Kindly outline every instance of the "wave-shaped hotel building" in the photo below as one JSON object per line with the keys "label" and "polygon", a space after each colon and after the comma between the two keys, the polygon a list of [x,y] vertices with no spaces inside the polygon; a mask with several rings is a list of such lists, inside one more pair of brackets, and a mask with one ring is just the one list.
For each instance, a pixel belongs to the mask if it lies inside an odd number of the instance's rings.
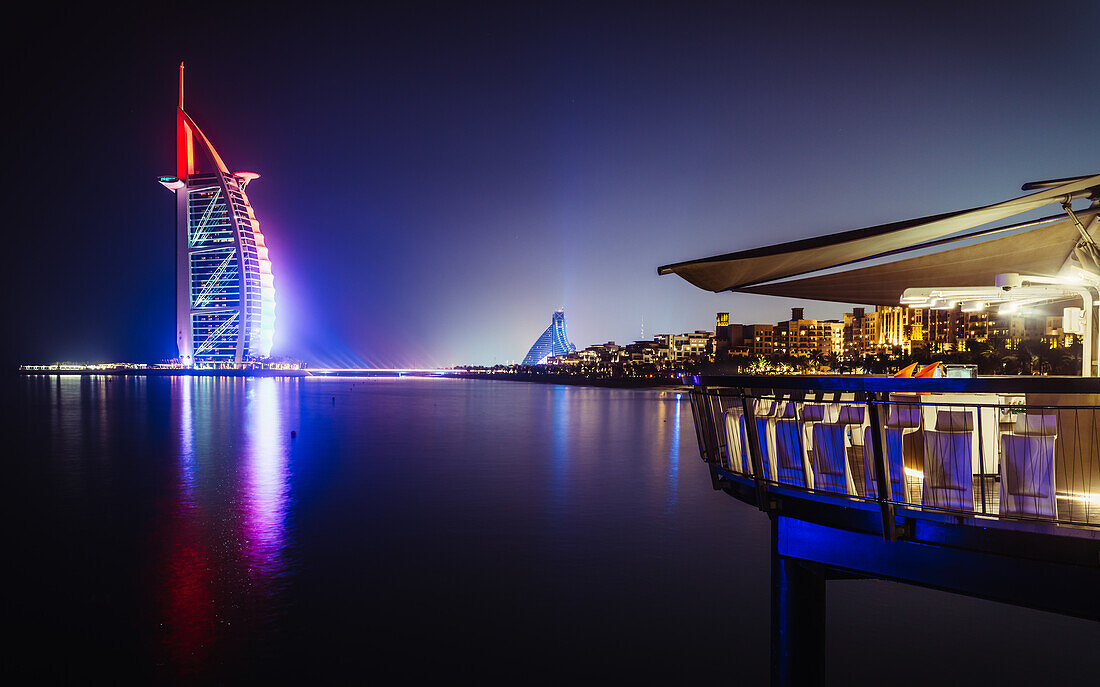
{"label": "wave-shaped hotel building", "polygon": [[[176,194],[176,277],[177,341],[180,363],[186,367],[231,367],[269,356],[273,341],[275,297],[272,271],[265,239],[244,189],[260,175],[249,172],[230,172],[210,141],[184,109],[183,63],[179,67],[179,97],[177,111],[177,159],[175,176],[162,176],[158,181]],[[196,150],[202,153],[197,165]]]}
{"label": "wave-shaped hotel building", "polygon": [[534,343],[521,364],[529,366],[544,364],[549,357],[563,355],[577,351],[576,347],[568,339],[566,332],[564,310],[558,310],[553,313],[551,323]]}

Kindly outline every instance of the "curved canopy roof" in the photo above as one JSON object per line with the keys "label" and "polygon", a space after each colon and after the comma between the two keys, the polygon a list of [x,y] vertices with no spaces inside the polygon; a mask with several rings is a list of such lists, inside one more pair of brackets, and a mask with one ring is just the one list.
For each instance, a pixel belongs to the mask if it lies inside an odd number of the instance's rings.
{"label": "curved canopy roof", "polygon": [[[1075,224],[1068,218],[1039,228],[940,252],[877,265],[817,276],[740,288],[742,292],[829,301],[875,305],[897,305],[903,290],[916,287],[956,287],[977,284],[993,284],[998,273],[1011,272],[1048,275],[1057,273],[1073,250],[1080,236]],[[1082,213],[1077,213],[1082,222],[1087,221]]]}
{"label": "curved canopy roof", "polygon": [[[919,286],[931,279],[941,287],[959,280],[969,283],[991,282],[992,273],[1011,271],[1046,273],[1059,269],[1080,235],[1070,219],[1019,234],[935,254],[841,273],[777,283],[767,283],[831,268],[999,231],[982,231],[946,239],[955,234],[1052,204],[1095,195],[1100,189],[1100,174],[1026,184],[1024,189],[1042,189],[1037,192],[992,205],[838,233],[659,267],[658,274],[677,274],[697,287],[713,291],[729,290],[868,304],[895,304],[905,287]],[[1036,239],[1044,248],[1037,251]]]}

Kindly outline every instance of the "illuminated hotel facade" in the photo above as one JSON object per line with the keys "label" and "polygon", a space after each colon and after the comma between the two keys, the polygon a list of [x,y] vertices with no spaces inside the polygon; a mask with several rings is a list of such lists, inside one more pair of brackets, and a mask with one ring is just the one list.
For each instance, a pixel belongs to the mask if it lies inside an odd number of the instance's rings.
{"label": "illuminated hotel facade", "polygon": [[551,323],[533,344],[521,364],[530,366],[544,364],[549,357],[565,355],[576,351],[576,347],[569,341],[566,332],[564,310],[558,310],[553,313]]}
{"label": "illuminated hotel facade", "polygon": [[[176,283],[177,341],[180,363],[188,367],[236,366],[269,356],[273,341],[275,296],[272,271],[265,240],[245,191],[247,185],[260,175],[249,172],[230,172],[208,139],[183,108],[183,65],[179,68],[179,98],[177,110],[177,154],[176,175],[160,177],[159,182],[176,194]],[[196,148],[204,152],[205,164],[196,167]]]}

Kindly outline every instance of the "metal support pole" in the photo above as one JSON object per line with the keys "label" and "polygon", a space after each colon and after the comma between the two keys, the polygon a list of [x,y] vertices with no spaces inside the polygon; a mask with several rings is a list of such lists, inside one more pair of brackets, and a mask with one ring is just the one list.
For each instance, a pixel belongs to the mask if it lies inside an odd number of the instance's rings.
{"label": "metal support pole", "polygon": [[979,463],[979,491],[982,504],[981,511],[984,515],[986,512],[986,497],[984,459],[984,436],[982,424],[982,415],[983,407],[979,405],[976,409],[977,421],[977,440],[978,444],[977,448]]}
{"label": "metal support pole", "polygon": [[773,687],[824,685],[826,610],[826,596],[825,577],[818,570],[798,560],[778,555],[778,524],[780,516],[772,514],[771,608],[771,683]]}
{"label": "metal support pole", "polygon": [[744,388],[740,388],[739,392],[741,397],[749,455],[752,466],[757,496],[757,505],[762,510],[767,510],[766,493],[766,483],[764,478],[762,454],[759,439],[757,424],[752,403]]}
{"label": "metal support pole", "polygon": [[[870,392],[867,399],[869,422],[873,430],[871,434],[871,444],[879,506],[881,514],[883,537],[890,541],[895,541],[897,537],[895,525],[895,507],[892,501],[893,497],[891,490],[883,437],[884,427],[880,417],[878,398],[876,394]],[[904,473],[901,478],[904,485]]]}
{"label": "metal support pole", "polygon": [[1096,325],[1095,308],[1091,293],[1086,289],[1086,294],[1083,298],[1083,303],[1085,307],[1086,323],[1086,332],[1083,339],[1082,352],[1083,366],[1084,370],[1082,376],[1089,377],[1093,376],[1094,361],[1096,357],[1095,346],[1096,334],[1094,330]]}

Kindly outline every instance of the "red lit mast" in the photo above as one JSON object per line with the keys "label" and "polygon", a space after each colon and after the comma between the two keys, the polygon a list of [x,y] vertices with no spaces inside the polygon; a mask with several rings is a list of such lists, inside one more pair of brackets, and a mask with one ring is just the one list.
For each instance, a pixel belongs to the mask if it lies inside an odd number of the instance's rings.
{"label": "red lit mast", "polygon": [[194,173],[193,137],[191,129],[187,121],[187,117],[183,109],[184,103],[184,65],[181,61],[179,68],[179,92],[177,112],[177,178],[181,181],[186,180],[188,176]]}

